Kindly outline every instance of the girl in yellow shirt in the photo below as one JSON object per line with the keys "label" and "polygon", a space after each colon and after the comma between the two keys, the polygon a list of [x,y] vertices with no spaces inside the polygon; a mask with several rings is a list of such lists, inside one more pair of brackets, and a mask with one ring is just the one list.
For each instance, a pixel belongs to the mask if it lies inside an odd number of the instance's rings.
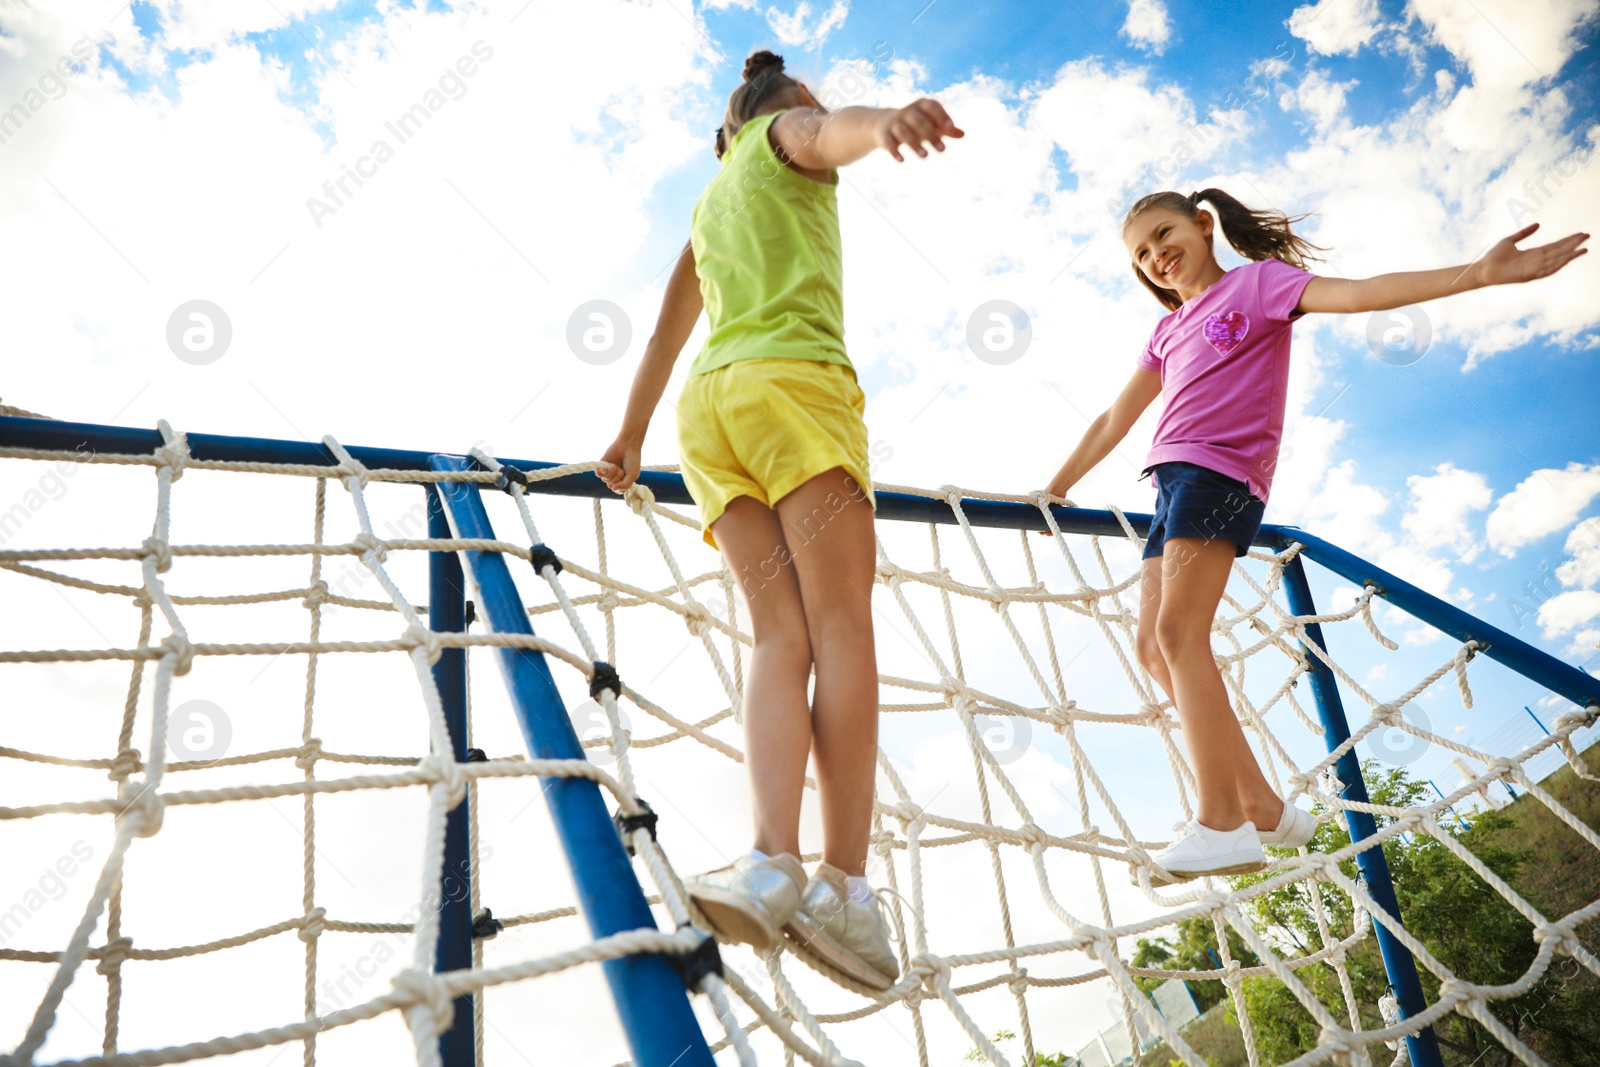
{"label": "girl in yellow shirt", "polygon": [[[784,74],[782,58],[764,50],[749,56],[716,142],[722,166],[694,208],[690,240],[668,281],[660,314],[633,383],[621,431],[603,457],[599,474],[614,491],[626,492],[638,475],[642,442],[677,358],[703,308],[711,319],[708,340],[692,365],[677,411],[683,480],[701,511],[707,541],[721,549],[749,606],[754,647],[743,703],[755,836],[752,852],[685,883],[699,910],[722,937],[769,951],[785,938],[822,973],[885,990],[898,978],[898,964],[888,945],[877,895],[865,881],[877,748],[877,675],[870,602],[875,576],[874,500],[868,474],[864,400],[843,343],[842,279],[835,171],[880,147],[901,162],[903,147],[923,158],[963,135],[938,102],[924,98],[898,110],[851,107],[828,113],[804,85]],[[814,749],[824,831],[823,861],[808,881],[800,861],[799,816],[808,754]],[[817,682],[809,707],[806,688],[814,665]]]}

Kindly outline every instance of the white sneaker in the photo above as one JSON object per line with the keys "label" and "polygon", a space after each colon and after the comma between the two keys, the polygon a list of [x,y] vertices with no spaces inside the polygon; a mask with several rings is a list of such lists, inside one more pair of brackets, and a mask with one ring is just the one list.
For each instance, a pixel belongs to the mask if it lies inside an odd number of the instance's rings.
{"label": "white sneaker", "polygon": [[[1167,847],[1151,855],[1151,862],[1160,869],[1149,872],[1152,886],[1162,886],[1210,875],[1237,875],[1262,870],[1269,864],[1253,823],[1246,821],[1235,829],[1226,831],[1213,830],[1192,819],[1174,827],[1178,834]],[[1138,867],[1129,867],[1130,883],[1138,884]]]}
{"label": "white sneaker", "polygon": [[789,920],[784,931],[797,955],[819,972],[834,978],[842,977],[873,990],[888,990],[899,977],[900,970],[885,930],[885,903],[878,891],[873,891],[867,903],[857,903],[850,898],[847,877],[843,871],[823,862],[811,878],[800,907]]}
{"label": "white sneaker", "polygon": [[719,937],[726,941],[751,944],[758,952],[764,953],[780,943],[784,925],[799,906],[806,877],[800,860],[786,853],[764,859],[747,854],[727,866],[685,880],[685,887],[691,899]]}
{"label": "white sneaker", "polygon": [[1276,829],[1270,832],[1257,831],[1257,835],[1262,845],[1279,848],[1298,848],[1308,844],[1313,839],[1317,826],[1317,821],[1311,814],[1293,805],[1286,802]]}

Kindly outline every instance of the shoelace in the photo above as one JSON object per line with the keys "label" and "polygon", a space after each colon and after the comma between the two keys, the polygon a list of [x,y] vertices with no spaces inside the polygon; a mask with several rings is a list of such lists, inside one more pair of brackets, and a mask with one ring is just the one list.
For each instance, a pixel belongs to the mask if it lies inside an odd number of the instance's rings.
{"label": "shoelace", "polygon": [[883,887],[872,890],[872,895],[880,914],[888,920],[886,925],[894,927],[895,936],[887,938],[892,943],[901,943],[904,939],[904,929],[894,911],[885,900],[885,895],[891,895],[909,910],[911,904],[897,891],[888,887]]}

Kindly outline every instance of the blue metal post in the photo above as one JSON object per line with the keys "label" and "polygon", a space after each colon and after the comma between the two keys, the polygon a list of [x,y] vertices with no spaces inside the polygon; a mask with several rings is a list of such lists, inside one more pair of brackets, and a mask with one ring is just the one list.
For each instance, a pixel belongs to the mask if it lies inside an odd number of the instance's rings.
{"label": "blue metal post", "polygon": [[[1377,943],[1403,1019],[1425,1010],[1425,1001],[1412,953],[1382,924],[1374,921]],[[1326,664],[1306,650],[1313,695],[1324,730],[1329,752],[1348,740],[1350,732],[1335,678]],[[1381,845],[1359,853],[1356,859],[1369,893],[1379,907],[1398,920],[1402,917]],[[1317,613],[1300,557],[1296,556],[1284,568],[1285,588],[1289,609],[1299,617]],[[1344,785],[1341,795],[1347,802],[1370,803],[1357,756],[1352,748],[1336,761],[1335,771]],[[1443,1067],[1437,1037],[1430,1026],[1406,1038],[1411,1062],[1419,1067]],[[1362,840],[1376,833],[1375,818],[1367,813],[1348,809],[1345,814],[1352,843]],[[1326,652],[1327,648],[1318,623],[1306,625],[1306,640]]]}
{"label": "blue metal post", "polygon": [[[469,842],[469,800],[465,799],[447,815],[446,838],[440,890],[440,929],[435,962],[436,972],[470,969],[473,963],[472,871]],[[464,576],[459,558],[454,552],[430,552],[428,618],[430,629],[436,632],[460,632],[464,630]],[[465,648],[446,648],[432,668],[450,736],[453,758],[459,763],[467,763],[467,681]],[[455,1015],[453,1026],[437,1039],[444,1067],[473,1067],[475,1060],[474,1003],[471,993],[454,999]],[[449,523],[434,487],[423,487],[427,495],[428,537],[449,538]]]}
{"label": "blue metal post", "polygon": [[1548,736],[1550,732],[1544,725],[1534,712],[1530,709],[1532,708],[1525,705],[1525,710],[1545,735]]}
{"label": "blue metal post", "polygon": [[[544,781],[544,793],[577,890],[580,906],[595,938],[635,929],[657,928],[597,784],[584,778],[554,778]],[[669,961],[658,954],[640,954],[602,964],[637,1067],[715,1067],[712,1057],[689,1002],[683,981]],[[532,651],[501,648],[499,660],[531,757],[541,759],[584,759],[584,754],[543,654]],[[465,554],[487,621],[496,633],[532,635],[533,631],[505,561],[499,553],[470,551]],[[494,538],[476,484],[441,483],[439,487],[458,537]],[[472,461],[460,457],[433,456],[430,465],[437,471],[473,470]]]}

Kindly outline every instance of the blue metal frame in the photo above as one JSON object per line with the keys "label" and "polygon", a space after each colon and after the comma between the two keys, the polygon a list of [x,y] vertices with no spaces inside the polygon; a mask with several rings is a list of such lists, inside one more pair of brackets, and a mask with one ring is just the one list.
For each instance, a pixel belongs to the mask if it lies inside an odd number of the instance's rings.
{"label": "blue metal frame", "polygon": [[[1403,1018],[1423,1012],[1426,1005],[1412,953],[1385,925],[1374,922],[1377,943]],[[1326,663],[1306,650],[1305,654],[1314,698],[1330,752],[1349,739],[1350,731],[1335,678]],[[1399,920],[1401,915],[1382,845],[1357,854],[1357,863],[1373,899],[1385,912]],[[1302,563],[1297,556],[1284,567],[1284,586],[1290,611],[1299,617],[1317,613]],[[1370,803],[1357,755],[1352,747],[1335,762],[1335,772],[1345,785],[1340,796],[1348,802]],[[1419,1067],[1442,1067],[1441,1051],[1431,1025],[1406,1038],[1411,1061]],[[1349,809],[1345,813],[1351,842],[1358,842],[1377,833],[1373,815]],[[1328,652],[1319,624],[1306,625],[1306,642]]]}
{"label": "blue metal frame", "polygon": [[[631,930],[658,928],[597,784],[589,779],[556,777],[544,780],[544,793],[573,877],[581,908],[595,938]],[[642,1067],[714,1067],[714,1062],[688,998],[683,979],[669,961],[660,954],[645,954],[606,961],[603,966],[635,1063]],[[586,758],[542,652],[501,648],[498,657],[532,759],[582,759]],[[497,634],[534,634],[506,563],[500,552],[464,552],[489,625]],[[443,483],[438,488],[459,538],[495,538],[475,484]],[[460,457],[434,456],[431,467],[442,472],[473,470],[472,461]]]}
{"label": "blue metal frame", "polygon": [[[466,798],[447,814],[445,847],[440,889],[441,913],[435,965],[436,973],[470,969],[473,964],[472,869],[470,853],[470,798]],[[430,552],[428,622],[434,632],[461,632],[465,630],[465,581],[459,557],[454,552]],[[455,762],[467,763],[467,692],[466,649],[445,648],[431,670],[440,695]],[[456,997],[453,1027],[437,1038],[444,1067],[475,1067],[475,1027],[473,994]],[[450,527],[436,488],[426,487],[429,538],[450,538]]]}
{"label": "blue metal frame", "polygon": [[[1308,557],[1463,642],[1476,641],[1480,652],[1580,706],[1600,706],[1600,680],[1474,617],[1350,553],[1295,527],[1262,525],[1254,544],[1280,551],[1297,541],[1304,548],[1284,569],[1289,609],[1297,615],[1316,614],[1302,560]],[[596,786],[585,780],[555,779],[546,793],[594,935],[655,925]],[[661,956],[645,955],[604,964],[635,1058],[642,1067],[710,1067],[711,1059],[675,971]],[[542,655],[501,649],[501,663],[532,755],[579,759],[583,755]],[[148,454],[164,444],[158,431],[0,416],[0,447]],[[337,459],[318,443],[188,433],[190,452],[197,459],[291,463],[336,467]],[[500,554],[471,552],[466,555],[493,628],[502,632],[533,632]],[[1379,924],[1376,938],[1403,1014],[1410,1016],[1424,1007],[1412,954]],[[367,467],[422,471],[474,470],[471,459],[415,451],[348,446],[348,451]],[[982,527],[1042,531],[1047,527],[1037,507],[1023,503],[971,500],[962,503],[970,524]],[[1350,736],[1335,678],[1326,666],[1310,656],[1312,690],[1330,751]],[[878,492],[877,512],[881,519],[948,524],[957,522],[946,502],[910,494]],[[438,488],[461,537],[493,537],[475,485],[448,482]],[[1058,507],[1051,510],[1061,530],[1077,534],[1121,536],[1122,527],[1110,512]],[[1361,853],[1357,860],[1373,898],[1395,917],[1400,915],[1381,847]],[[614,495],[593,475],[577,474],[529,484],[529,492],[607,499]],[[663,504],[693,504],[680,475],[647,471],[638,478]],[[1335,763],[1347,800],[1365,802],[1369,797],[1353,750]],[[1412,1061],[1422,1067],[1440,1064],[1436,1037],[1428,1027],[1407,1040]],[[1347,812],[1353,841],[1376,832],[1372,816]],[[1151,515],[1129,513],[1125,516],[1138,534],[1147,535]],[[500,461],[525,470],[548,469],[553,463],[512,459]],[[1319,625],[1307,626],[1307,640],[1326,650]],[[680,1048],[679,1059],[665,1058],[651,1048]],[[437,534],[430,507],[430,535]],[[435,592],[434,604],[448,601]]]}

